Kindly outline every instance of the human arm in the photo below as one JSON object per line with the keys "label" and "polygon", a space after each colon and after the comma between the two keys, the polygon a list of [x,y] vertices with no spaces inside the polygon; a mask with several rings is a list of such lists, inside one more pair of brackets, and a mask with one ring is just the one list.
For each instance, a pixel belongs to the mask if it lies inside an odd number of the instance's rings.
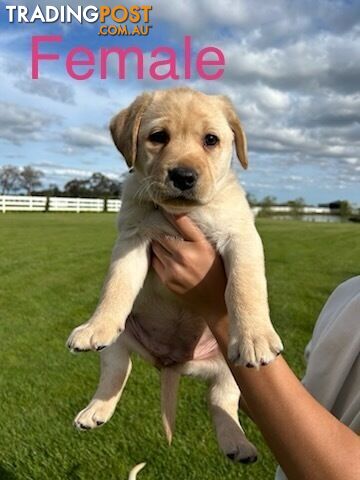
{"label": "human arm", "polygon": [[360,438],[346,426],[340,422],[310,395],[295,376],[283,358],[279,356],[273,363],[258,370],[235,366],[227,360],[228,330],[228,320],[224,297],[226,278],[220,259],[209,245],[199,229],[185,216],[170,220],[186,240],[179,242],[167,238],[153,245],[154,256],[153,265],[163,282],[171,289],[180,294],[205,318],[217,341],[240,389],[243,394],[252,417],[262,432],[267,443],[273,452],[289,479],[331,480],[360,478]]}
{"label": "human arm", "polygon": [[[340,422],[310,395],[294,374],[281,355],[274,362],[257,370],[234,366],[228,361],[229,366],[245,400],[251,416],[261,431],[266,441],[289,479],[330,480],[360,478],[360,438],[346,426]],[[225,357],[227,349],[227,316],[213,317],[209,325]]]}

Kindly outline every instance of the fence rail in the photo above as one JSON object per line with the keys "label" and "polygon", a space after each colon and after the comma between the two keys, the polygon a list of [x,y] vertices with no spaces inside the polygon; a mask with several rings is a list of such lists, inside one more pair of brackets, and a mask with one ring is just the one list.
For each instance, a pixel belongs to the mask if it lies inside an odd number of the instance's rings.
{"label": "fence rail", "polygon": [[103,199],[87,198],[56,197],[49,197],[49,206],[48,210],[52,212],[60,211],[63,212],[74,212],[78,213],[83,212],[104,212],[105,201]]}
{"label": "fence rail", "polygon": [[0,210],[4,213],[7,211],[45,211],[47,202],[47,197],[23,196],[0,196]]}
{"label": "fence rail", "polygon": [[115,199],[108,199],[107,202],[106,211],[111,212],[117,212],[120,210],[121,204],[121,200]]}
{"label": "fence rail", "polygon": [[[121,205],[121,200],[117,199],[108,199],[106,202],[104,199],[94,198],[53,197],[33,196],[14,196],[6,195],[0,197],[0,211],[4,213],[8,211],[31,211],[70,212],[74,212],[78,213],[83,212],[119,212]],[[306,206],[299,208],[299,213],[308,214],[329,214],[334,213],[330,208],[322,207],[313,207]],[[289,206],[277,206],[275,205],[268,208],[273,213],[290,213],[293,209]],[[255,216],[263,209],[259,205],[252,208]]]}
{"label": "fence rail", "polygon": [[46,211],[55,212],[74,212],[78,213],[83,212],[104,212],[102,211],[116,212],[120,209],[121,201],[119,200],[108,200],[106,211],[105,208],[105,200],[96,198],[83,198],[61,197],[24,196],[7,196],[0,196],[0,211],[4,213],[11,211],[37,211],[42,212]]}

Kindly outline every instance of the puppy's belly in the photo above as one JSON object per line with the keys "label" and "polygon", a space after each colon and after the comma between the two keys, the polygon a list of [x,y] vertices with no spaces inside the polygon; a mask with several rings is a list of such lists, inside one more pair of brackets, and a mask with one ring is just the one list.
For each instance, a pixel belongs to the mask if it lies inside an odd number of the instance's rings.
{"label": "puppy's belly", "polygon": [[126,324],[126,332],[134,337],[151,355],[157,359],[160,364],[167,366],[184,363],[191,360],[203,360],[215,357],[220,353],[217,343],[207,326],[200,330],[196,328],[194,332],[189,331],[188,324],[183,325],[181,321],[169,320],[168,325],[164,325],[163,320],[160,322],[138,314],[131,314],[128,318]]}
{"label": "puppy's belly", "polygon": [[161,283],[154,271],[150,270],[133,307],[132,313],[127,320],[125,329],[127,333],[131,335],[161,364],[165,366],[184,363],[191,360],[200,360],[214,357],[219,354],[217,343],[203,319],[190,312],[182,302],[180,297],[173,294]]}

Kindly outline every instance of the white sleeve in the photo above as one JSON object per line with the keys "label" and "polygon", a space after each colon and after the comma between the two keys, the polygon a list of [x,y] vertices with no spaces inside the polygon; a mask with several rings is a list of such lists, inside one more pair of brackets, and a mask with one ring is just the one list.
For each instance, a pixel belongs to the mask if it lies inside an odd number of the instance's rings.
{"label": "white sleeve", "polygon": [[316,324],[311,342],[308,348],[308,363],[306,373],[303,379],[303,384],[312,395],[327,409],[341,421],[359,434],[360,430],[360,275],[341,284],[331,295],[325,305]]}
{"label": "white sleeve", "polygon": [[[356,276],[338,286],[328,299],[320,314],[314,329],[313,336],[305,350],[305,357],[308,363],[305,375],[302,382],[308,391],[328,410],[342,422],[360,435],[360,276]],[[275,480],[284,480],[287,478],[279,467],[275,475]]]}

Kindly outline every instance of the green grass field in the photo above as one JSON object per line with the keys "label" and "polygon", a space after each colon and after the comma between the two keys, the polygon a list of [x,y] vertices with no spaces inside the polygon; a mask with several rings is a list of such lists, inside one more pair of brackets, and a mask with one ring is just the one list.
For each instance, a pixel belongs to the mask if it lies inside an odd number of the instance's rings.
{"label": "green grass field", "polygon": [[[98,359],[95,353],[72,355],[65,349],[65,341],[72,328],[86,320],[95,307],[115,236],[115,216],[110,214],[8,214],[0,215],[0,321],[1,329],[0,422],[1,426],[0,479],[46,479],[99,480],[126,479],[131,466],[146,460],[147,466],[138,479],[168,479],[189,480],[250,479],[264,480],[273,478],[275,462],[255,426],[247,418],[242,421],[249,437],[258,447],[261,456],[254,466],[233,465],[218,452],[206,404],[204,384],[191,379],[183,379],[181,384],[175,440],[168,449],[162,430],[159,414],[159,380],[157,371],[136,357],[132,374],[118,408],[111,422],[97,431],[79,433],[72,426],[73,417],[90,399],[98,380]],[[304,371],[303,352],[318,314],[328,295],[338,283],[358,273],[357,267],[360,263],[360,225],[346,224],[318,224],[261,220],[258,225],[265,247],[272,319],[284,341],[286,358],[299,377]]]}

